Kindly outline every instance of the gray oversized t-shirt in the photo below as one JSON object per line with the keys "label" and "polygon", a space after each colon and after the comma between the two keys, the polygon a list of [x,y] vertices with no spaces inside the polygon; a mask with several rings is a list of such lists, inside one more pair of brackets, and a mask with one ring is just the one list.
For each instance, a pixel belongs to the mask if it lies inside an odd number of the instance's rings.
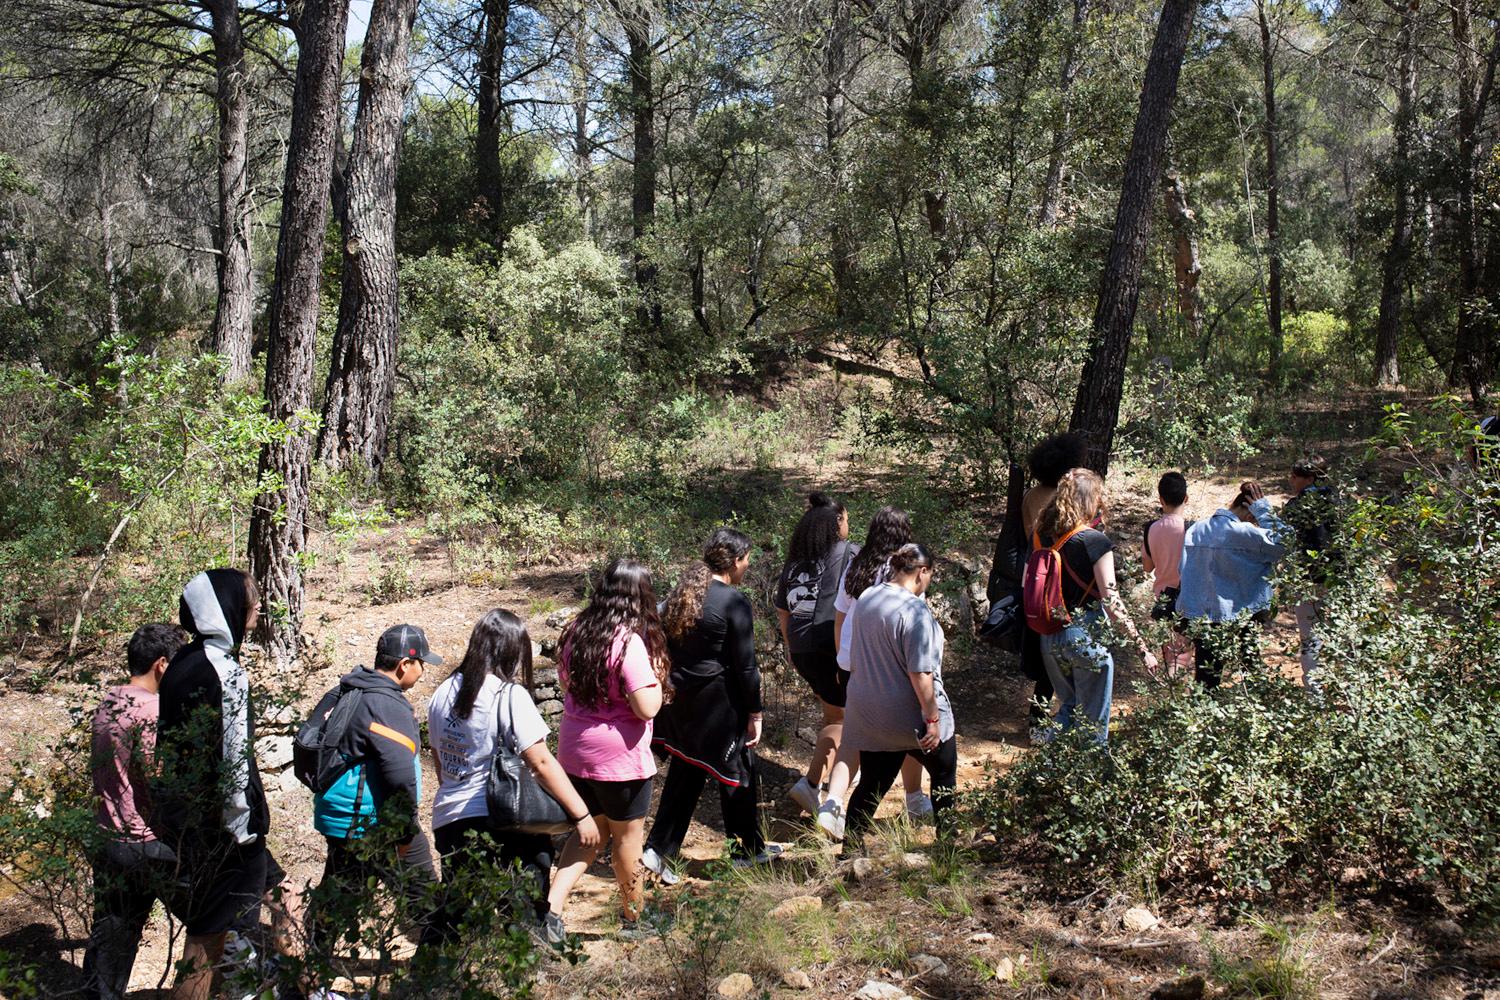
{"label": "gray oversized t-shirt", "polygon": [[955,735],[953,713],[941,679],[941,664],[945,641],[944,633],[924,600],[896,584],[882,583],[865,590],[852,611],[851,663],[843,738],[852,748],[874,751],[912,750],[918,747],[918,731],[926,731],[921,708],[910,679],[911,673],[931,673],[940,720],[939,735],[944,742]]}

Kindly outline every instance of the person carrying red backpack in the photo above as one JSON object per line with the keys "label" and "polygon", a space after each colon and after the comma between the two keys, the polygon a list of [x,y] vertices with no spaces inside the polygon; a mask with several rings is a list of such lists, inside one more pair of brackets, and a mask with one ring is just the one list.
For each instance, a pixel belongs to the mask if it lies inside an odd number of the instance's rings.
{"label": "person carrying red backpack", "polygon": [[1105,512],[1103,479],[1088,469],[1075,468],[1064,474],[1050,503],[1041,513],[1023,579],[1023,600],[1028,627],[1039,634],[1043,660],[1062,705],[1055,719],[1063,732],[1073,727],[1080,712],[1094,725],[1098,742],[1107,742],[1113,680],[1113,657],[1101,636],[1103,615],[1107,614],[1137,647],[1148,670],[1156,670],[1157,661],[1130,618],[1119,594],[1114,572],[1113,543],[1098,527]]}

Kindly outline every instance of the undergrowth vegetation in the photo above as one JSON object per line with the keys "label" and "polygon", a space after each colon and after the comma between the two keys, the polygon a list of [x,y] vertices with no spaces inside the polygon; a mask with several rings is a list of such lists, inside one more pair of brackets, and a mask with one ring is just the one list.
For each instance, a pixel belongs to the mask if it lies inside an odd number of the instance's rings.
{"label": "undergrowth vegetation", "polygon": [[[1401,889],[1447,901],[1487,917],[1500,913],[1500,804],[1483,792],[1500,766],[1500,741],[1494,722],[1500,703],[1500,596],[1493,553],[1500,542],[1500,479],[1493,464],[1477,472],[1460,459],[1472,437],[1449,427],[1422,431],[1409,415],[1393,408],[1380,444],[1407,468],[1403,489],[1391,495],[1348,498],[1341,535],[1343,554],[1323,599],[1323,695],[1312,696],[1272,668],[1253,670],[1240,683],[1214,692],[1179,682],[1154,681],[1103,752],[1086,740],[1062,738],[1020,762],[973,799],[979,818],[1022,855],[1042,861],[1062,883],[1075,887],[1105,880],[1146,896],[1205,897],[1232,908],[1291,897],[1312,898],[1341,889]],[[1311,592],[1304,567],[1294,560],[1284,575],[1282,600]],[[1451,474],[1430,461],[1438,446],[1455,460]]]}

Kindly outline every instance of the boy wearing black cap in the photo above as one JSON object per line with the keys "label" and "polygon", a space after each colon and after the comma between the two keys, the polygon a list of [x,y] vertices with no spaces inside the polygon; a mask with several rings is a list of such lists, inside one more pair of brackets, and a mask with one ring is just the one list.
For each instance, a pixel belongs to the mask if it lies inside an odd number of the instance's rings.
{"label": "boy wearing black cap", "polygon": [[[393,834],[404,887],[415,897],[436,876],[430,847],[418,821],[418,805],[421,799],[419,751],[421,740],[413,710],[403,694],[420,680],[425,664],[440,665],[444,660],[431,651],[422,628],[400,624],[386,630],[378,640],[373,669],[362,666],[345,675],[314,709],[314,718],[325,718],[340,698],[358,690],[361,699],[337,749],[350,766],[327,790],[315,796],[314,827],[325,836],[329,847],[322,884],[347,885],[355,892],[370,873],[393,878],[398,869],[377,863],[373,873],[356,850],[357,842],[379,823],[399,824]],[[315,925],[315,939],[324,929]]]}

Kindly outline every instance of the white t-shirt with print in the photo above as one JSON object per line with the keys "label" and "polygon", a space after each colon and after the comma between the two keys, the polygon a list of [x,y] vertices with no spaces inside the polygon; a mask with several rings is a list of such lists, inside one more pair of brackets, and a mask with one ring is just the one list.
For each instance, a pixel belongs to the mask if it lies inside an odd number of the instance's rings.
{"label": "white t-shirt with print", "polygon": [[550,731],[525,688],[520,684],[508,682],[494,675],[487,676],[468,718],[460,718],[452,711],[461,686],[462,677],[455,673],[437,687],[428,706],[429,737],[438,759],[438,789],[434,803],[432,823],[434,830],[461,819],[487,816],[485,789],[495,753],[497,728],[508,730],[501,735],[518,754],[546,738]]}
{"label": "white t-shirt with print", "polygon": [[[851,670],[851,658],[853,643],[853,620],[852,613],[858,598],[851,597],[846,587],[848,574],[854,563],[853,558],[840,577],[837,596],[835,600],[835,611],[844,615],[840,632],[836,659],[839,667],[846,671]],[[887,581],[890,570],[888,558],[877,570],[871,588]]]}

